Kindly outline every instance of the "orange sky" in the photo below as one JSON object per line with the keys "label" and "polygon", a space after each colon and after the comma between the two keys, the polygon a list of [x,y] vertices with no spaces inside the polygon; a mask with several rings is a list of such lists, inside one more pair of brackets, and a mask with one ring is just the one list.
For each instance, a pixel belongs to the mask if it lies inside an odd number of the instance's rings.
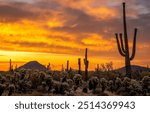
{"label": "orange sky", "polygon": [[[46,66],[49,62],[52,64],[52,69],[61,69],[62,64],[66,65],[66,61],[70,60],[71,67],[77,68],[77,59],[81,57],[83,62],[85,48],[88,48],[88,56],[90,63],[89,69],[94,69],[97,64],[105,63],[112,61],[114,65],[114,68],[122,67],[124,64],[124,59],[118,52],[115,37],[115,32],[122,32],[122,0],[80,0],[22,0],[21,2],[18,0],[14,0],[8,1],[4,0],[0,0],[0,70],[9,70],[9,59],[11,59],[14,66],[17,64],[19,66],[29,61],[36,60]],[[136,56],[132,64],[140,65],[145,66],[150,63],[150,51],[149,53],[150,45],[149,33],[150,25],[148,24],[149,18],[150,10],[146,0],[132,0],[129,4],[127,1],[127,10],[129,33],[129,40],[130,48],[132,48],[133,32],[134,27],[138,27],[139,31],[137,39],[137,51]]]}

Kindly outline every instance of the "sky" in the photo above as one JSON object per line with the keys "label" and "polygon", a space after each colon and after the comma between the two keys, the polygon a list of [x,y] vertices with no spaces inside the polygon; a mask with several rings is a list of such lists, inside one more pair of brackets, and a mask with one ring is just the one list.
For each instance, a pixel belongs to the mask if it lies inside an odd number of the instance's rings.
{"label": "sky", "polygon": [[84,69],[83,60],[84,56],[85,48],[88,48],[89,69],[91,70],[95,69],[96,65],[113,61],[114,68],[124,67],[124,57],[121,56],[118,51],[115,37],[115,33],[123,33],[122,18],[122,2],[126,2],[128,30],[130,51],[130,55],[132,51],[132,44],[133,40],[134,28],[138,28],[137,43],[137,49],[135,57],[131,64],[145,66],[150,64],[150,51],[149,53],[150,45],[150,31],[150,1],[148,0],[81,0],[0,0],[0,70],[9,70],[9,59],[11,59],[13,66],[17,65],[18,67],[23,64],[29,61],[36,60],[44,65],[48,65],[49,61],[51,63],[52,69],[61,69],[61,65],[63,64],[65,68],[68,59],[72,68],[77,68],[78,64],[78,58],[82,58],[82,69]]}

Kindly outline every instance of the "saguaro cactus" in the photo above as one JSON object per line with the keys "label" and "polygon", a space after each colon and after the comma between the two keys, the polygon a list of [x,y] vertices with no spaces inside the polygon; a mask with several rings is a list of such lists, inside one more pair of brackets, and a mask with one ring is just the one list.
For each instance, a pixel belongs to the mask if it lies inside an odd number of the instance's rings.
{"label": "saguaro cactus", "polygon": [[[115,34],[116,36],[117,43],[119,52],[124,58],[125,56],[125,61],[126,75],[127,76],[131,78],[131,68],[130,61],[134,59],[136,50],[136,40],[137,32],[137,28],[135,28],[134,35],[133,44],[133,48],[131,57],[130,58],[129,49],[128,40],[127,27],[126,16],[125,3],[123,3],[123,20],[124,34],[124,39],[121,32],[119,35],[119,37],[117,33]],[[120,37],[120,41],[119,39]]]}
{"label": "saguaro cactus", "polygon": [[81,74],[81,60],[82,59],[78,58],[78,74]]}
{"label": "saguaro cactus", "polygon": [[87,47],[85,50],[85,56],[84,60],[85,68],[85,79],[87,82],[88,78],[88,68],[89,62],[87,56]]}
{"label": "saguaro cactus", "polygon": [[96,69],[97,73],[99,73],[100,67],[99,69],[99,65],[98,63]]}
{"label": "saguaro cactus", "polygon": [[9,65],[10,63],[9,71],[12,71],[12,67],[11,60],[10,58],[10,62]]}
{"label": "saguaro cactus", "polygon": [[67,60],[67,68],[66,70],[68,73],[69,69],[69,60]]}
{"label": "saguaro cactus", "polygon": [[64,67],[62,63],[62,71],[64,71]]}
{"label": "saguaro cactus", "polygon": [[15,69],[16,71],[18,67],[16,63]]}

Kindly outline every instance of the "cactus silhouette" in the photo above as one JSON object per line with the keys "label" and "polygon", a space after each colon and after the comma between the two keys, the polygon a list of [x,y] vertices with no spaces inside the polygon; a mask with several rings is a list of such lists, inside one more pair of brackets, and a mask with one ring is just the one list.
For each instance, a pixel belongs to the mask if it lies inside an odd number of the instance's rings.
{"label": "cactus silhouette", "polygon": [[18,67],[16,63],[15,69],[16,71]]}
{"label": "cactus silhouette", "polygon": [[62,63],[62,71],[64,71],[64,67]]}
{"label": "cactus silhouette", "polygon": [[88,49],[86,47],[85,52],[85,56],[84,60],[85,68],[85,79],[87,82],[88,78],[88,68],[89,62],[87,57],[87,53]]}
{"label": "cactus silhouette", "polygon": [[10,71],[12,71],[12,69],[11,58],[9,64],[10,65],[9,70]]}
{"label": "cactus silhouette", "polygon": [[81,60],[82,59],[78,58],[78,74],[81,74]]}
{"label": "cactus silhouette", "polygon": [[[134,59],[136,50],[136,40],[137,32],[137,28],[135,28],[134,35],[133,44],[133,48],[131,57],[130,58],[129,49],[128,40],[127,27],[126,16],[126,12],[125,5],[127,4],[123,3],[123,19],[124,33],[124,39],[121,32],[119,35],[118,37],[118,35],[116,32],[115,36],[116,34],[116,39],[119,53],[124,57],[125,57],[125,61],[126,75],[127,77],[131,78],[131,66],[130,61]],[[120,36],[120,40],[119,41],[119,36]]]}
{"label": "cactus silhouette", "polygon": [[52,64],[48,63],[47,68],[47,70],[51,70],[51,65]]}
{"label": "cactus silhouette", "polygon": [[98,63],[96,69],[97,73],[99,73],[100,69],[99,65]]}
{"label": "cactus silhouette", "polygon": [[67,66],[66,70],[68,73],[69,69],[69,60],[67,60]]}

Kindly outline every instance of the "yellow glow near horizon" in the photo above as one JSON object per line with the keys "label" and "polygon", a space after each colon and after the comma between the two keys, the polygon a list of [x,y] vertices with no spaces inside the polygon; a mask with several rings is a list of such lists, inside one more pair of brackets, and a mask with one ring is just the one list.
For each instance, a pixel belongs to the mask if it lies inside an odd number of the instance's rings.
{"label": "yellow glow near horizon", "polygon": [[65,65],[67,60],[69,60],[71,64],[69,65],[71,66],[75,66],[76,68],[76,62],[73,62],[79,58],[77,57],[81,57],[83,56],[78,56],[63,54],[46,53],[34,52],[25,52],[9,51],[2,51],[1,49],[0,54],[1,52],[0,60],[1,58],[0,63],[0,70],[8,70],[9,68],[9,59],[13,60],[12,61],[12,65],[16,66],[14,65],[18,64],[16,65],[20,66],[30,61],[37,61],[46,66],[47,65],[49,64],[47,63],[51,63],[53,69],[57,69],[59,70],[61,69],[61,65],[63,64]]}
{"label": "yellow glow near horizon", "polygon": [[[78,69],[78,58],[81,58],[82,68],[84,71],[84,64],[83,62],[84,56],[80,56],[65,54],[60,54],[48,53],[32,52],[26,52],[10,51],[2,51],[1,49],[0,54],[1,52],[0,61],[0,70],[5,70],[6,72],[9,68],[9,61],[11,58],[12,62],[12,64],[15,68],[16,64],[18,67],[30,61],[37,61],[46,66],[49,64],[47,63],[51,63],[52,69],[55,70],[61,70],[62,63],[64,66],[65,69],[66,67],[66,61],[69,60],[70,62],[70,67],[72,67],[74,69]],[[88,57],[90,65],[89,66],[89,70],[94,70],[97,64],[100,64],[105,63],[109,61],[109,58],[104,59],[102,58],[97,58],[97,60],[95,60],[95,57]]]}

